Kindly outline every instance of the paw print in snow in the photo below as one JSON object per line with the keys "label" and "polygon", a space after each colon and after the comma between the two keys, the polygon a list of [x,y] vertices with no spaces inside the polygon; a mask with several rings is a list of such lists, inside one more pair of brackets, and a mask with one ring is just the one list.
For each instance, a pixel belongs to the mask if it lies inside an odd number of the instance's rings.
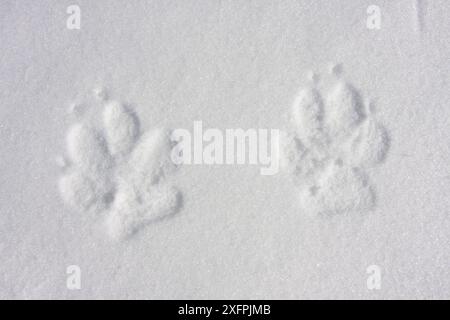
{"label": "paw print in snow", "polygon": [[284,147],[284,166],[294,177],[299,190],[301,203],[304,208],[311,211],[326,214],[332,214],[353,211],[362,211],[372,209],[375,204],[375,194],[366,174],[367,169],[376,166],[382,162],[386,155],[389,143],[388,136],[384,128],[365,107],[360,95],[354,87],[344,81],[338,80],[327,93],[324,100],[318,89],[313,86],[301,90],[294,103],[291,115],[293,130],[288,134]]}
{"label": "paw print in snow", "polygon": [[[105,222],[108,233],[114,238],[123,238],[130,235],[148,223],[162,219],[177,212],[181,204],[181,197],[179,191],[167,183],[166,177],[174,168],[170,160],[170,150],[171,146],[169,136],[165,130],[159,129],[152,130],[141,134],[137,117],[119,102],[109,101],[103,107],[101,121],[81,121],[73,125],[70,129],[67,136],[67,154],[69,166],[59,182],[59,189],[64,201],[81,211],[103,212],[105,216]],[[94,113],[90,120],[97,120]]]}

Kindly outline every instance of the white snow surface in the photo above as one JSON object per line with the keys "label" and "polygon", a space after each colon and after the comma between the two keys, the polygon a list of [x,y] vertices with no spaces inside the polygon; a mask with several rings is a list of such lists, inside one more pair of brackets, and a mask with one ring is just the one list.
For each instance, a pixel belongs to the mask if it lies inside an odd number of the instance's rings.
{"label": "white snow surface", "polygon": [[[67,9],[74,1],[0,1],[0,299],[341,299],[450,299],[450,0],[349,1],[305,0],[268,1],[221,0],[121,1],[117,0],[75,1],[81,11],[80,30],[66,28]],[[283,171],[273,176],[261,176],[258,165],[171,165],[169,131],[180,127],[191,130],[195,120],[210,128],[276,128],[288,133],[283,150]],[[81,289],[67,288],[67,268],[73,264],[81,269]],[[370,4],[380,6],[380,29],[369,29],[366,24]],[[381,288],[368,289],[369,265],[381,269]]]}

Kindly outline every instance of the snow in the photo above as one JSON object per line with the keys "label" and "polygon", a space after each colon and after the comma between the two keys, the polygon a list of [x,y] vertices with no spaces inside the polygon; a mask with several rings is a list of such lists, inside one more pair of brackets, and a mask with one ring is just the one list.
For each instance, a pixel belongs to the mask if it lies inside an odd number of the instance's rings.
{"label": "snow", "polygon": [[[0,254],[0,298],[26,299],[137,298],[157,299],[206,298],[242,299],[348,298],[352,299],[431,298],[450,298],[449,147],[450,2],[444,0],[354,1],[129,1],[77,1],[81,14],[80,29],[67,29],[69,1],[6,1],[0,3]],[[204,127],[222,129],[278,129],[286,134],[282,171],[275,175],[260,175],[260,165],[180,165],[175,168],[170,164],[170,130],[192,128],[194,121],[202,121]],[[67,287],[68,267],[76,265],[81,272],[81,287],[73,290]],[[367,28],[370,5],[378,5],[381,17],[379,28]],[[381,270],[381,289],[370,290],[367,284],[374,265]]]}

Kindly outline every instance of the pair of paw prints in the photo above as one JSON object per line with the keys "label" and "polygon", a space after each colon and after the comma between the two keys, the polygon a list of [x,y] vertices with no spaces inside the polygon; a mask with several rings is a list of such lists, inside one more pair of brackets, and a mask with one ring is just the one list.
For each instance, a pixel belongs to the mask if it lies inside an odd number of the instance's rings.
{"label": "pair of paw prints", "polygon": [[[98,110],[93,110],[93,116],[84,118],[72,125],[67,136],[67,149],[65,174],[59,179],[59,187],[63,200],[81,211],[102,212],[107,232],[114,238],[125,238],[151,222],[162,219],[176,213],[182,203],[179,191],[168,183],[166,177],[174,169],[169,157],[171,145],[168,133],[162,129],[156,129],[141,133],[138,117],[118,101],[104,101]],[[100,120],[96,115],[101,114]]]}
{"label": "pair of paw prints", "polygon": [[375,204],[375,195],[374,190],[369,181],[366,171],[382,162],[386,155],[389,143],[387,132],[364,103],[358,91],[351,85],[343,80],[337,79],[326,92],[324,97],[315,83],[299,92],[291,111],[292,129],[284,146],[284,165],[295,178],[302,206],[308,210],[324,214],[332,214],[353,211],[364,211],[373,208]]}
{"label": "pair of paw prints", "polygon": [[[124,238],[152,222],[163,219],[176,213],[181,207],[181,193],[169,183],[167,178],[174,169],[170,156],[172,146],[168,131],[158,129],[142,132],[137,117],[119,102],[107,100],[104,94],[99,94],[103,101],[99,110],[92,110],[93,115],[82,119],[71,127],[67,136],[67,160],[61,162],[67,168],[59,183],[60,192],[65,201],[82,211],[102,212],[107,230],[113,238]],[[318,89],[316,83],[300,91],[291,110],[292,130],[284,141],[284,167],[294,176],[302,206],[309,211],[327,214],[369,210],[375,206],[375,193],[367,175],[368,169],[376,166],[384,160],[389,146],[389,139],[385,129],[376,119],[355,88],[339,78],[328,90]],[[73,112],[81,113],[76,107]]]}

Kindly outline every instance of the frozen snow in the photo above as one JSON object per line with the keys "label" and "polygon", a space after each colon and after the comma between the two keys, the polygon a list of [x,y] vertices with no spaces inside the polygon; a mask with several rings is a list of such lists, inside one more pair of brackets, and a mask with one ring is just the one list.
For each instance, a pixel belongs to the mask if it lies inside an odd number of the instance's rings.
{"label": "frozen snow", "polygon": [[[301,0],[263,1],[159,1],[79,0],[80,28],[67,28],[73,1],[4,1],[0,3],[0,287],[0,298],[28,299],[135,298],[161,299],[200,298],[271,298],[275,299],[318,298],[450,298],[449,248],[450,164],[450,82],[450,2],[445,0],[353,1]],[[193,127],[194,121],[202,121],[206,128],[278,129],[287,132],[283,150],[283,171],[272,176],[262,176],[257,165],[173,165],[170,160],[170,130]],[[80,289],[67,288],[68,266],[80,266]],[[366,284],[374,265],[381,270],[381,289],[371,290]],[[379,6],[380,21],[373,21],[374,13],[372,5]]]}

